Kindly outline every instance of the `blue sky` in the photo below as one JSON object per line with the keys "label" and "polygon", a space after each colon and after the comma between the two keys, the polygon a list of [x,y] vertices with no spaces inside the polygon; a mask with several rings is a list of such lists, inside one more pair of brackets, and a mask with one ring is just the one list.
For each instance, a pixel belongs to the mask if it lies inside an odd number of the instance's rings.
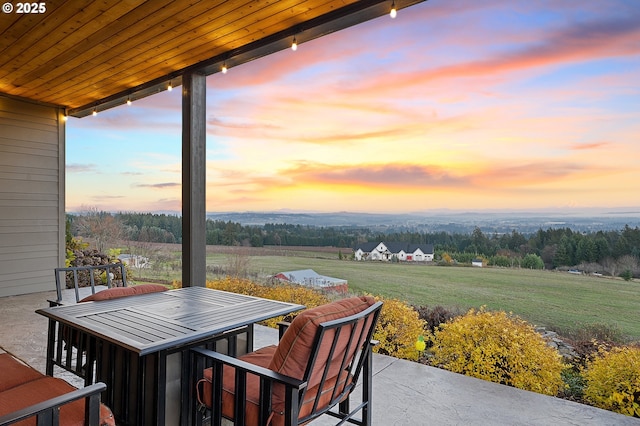
{"label": "blue sky", "polygon": [[[270,210],[408,212],[436,209],[584,209],[590,207],[640,207],[640,139],[640,4],[636,1],[503,1],[431,0],[401,11],[396,19],[385,17],[303,44],[294,52],[287,50],[207,77],[207,211],[266,211]],[[67,211],[75,211],[90,207],[113,211],[180,211],[181,90],[172,90],[83,119],[70,119],[67,123]]]}

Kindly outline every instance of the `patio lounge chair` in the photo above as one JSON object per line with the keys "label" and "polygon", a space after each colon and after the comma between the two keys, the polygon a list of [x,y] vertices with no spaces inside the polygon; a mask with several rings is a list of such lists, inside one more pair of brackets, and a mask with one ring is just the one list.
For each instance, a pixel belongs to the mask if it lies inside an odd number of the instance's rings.
{"label": "patio lounge chair", "polygon": [[[371,425],[372,370],[371,365],[373,343],[371,339],[382,304],[371,297],[353,297],[306,310],[297,316],[281,335],[280,343],[236,358],[199,348],[192,350],[192,382],[195,387],[200,410],[195,416],[194,423],[199,425],[206,416],[211,415],[211,425],[221,426],[223,417],[232,421],[237,425],[284,426],[304,424],[324,414],[329,414],[342,420],[361,425]],[[362,399],[354,409],[350,409],[350,398],[362,373]],[[352,417],[360,411],[360,420]]]}

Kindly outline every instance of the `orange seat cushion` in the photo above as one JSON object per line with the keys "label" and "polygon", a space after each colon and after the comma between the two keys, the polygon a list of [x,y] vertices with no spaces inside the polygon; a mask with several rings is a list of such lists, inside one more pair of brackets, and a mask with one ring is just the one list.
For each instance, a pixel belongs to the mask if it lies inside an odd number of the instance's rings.
{"label": "orange seat cushion", "polygon": [[[235,370],[235,368],[225,365],[223,371],[223,416],[233,420],[234,417]],[[258,376],[248,374],[247,377],[247,415],[247,425],[257,425],[260,387]],[[267,368],[277,347],[272,345],[242,356],[238,359],[266,368]],[[204,381],[202,381],[202,391],[199,395],[200,402],[211,409],[212,388],[213,372],[211,367],[204,371]]]}
{"label": "orange seat cushion", "polygon": [[[260,381],[258,376],[248,374],[246,389],[246,426],[258,426],[259,414]],[[223,373],[222,416],[232,420],[235,414],[235,369],[225,364]],[[255,365],[267,368],[277,347],[272,345],[240,357],[244,361],[249,362]],[[213,372],[211,367],[204,371],[204,378],[199,396],[200,402],[211,408],[212,388]],[[317,394],[319,385],[307,390],[299,415],[302,417],[310,413],[313,407],[313,403]],[[318,406],[329,404],[336,382],[337,376],[325,382],[324,390]],[[273,415],[270,426],[282,426],[284,422],[284,416],[282,412],[285,406],[281,404],[272,406]],[[274,394],[283,392],[283,387],[275,385]],[[346,379],[350,382],[352,378],[350,374]]]}
{"label": "orange seat cushion", "polygon": [[36,370],[18,360],[8,353],[0,354],[0,370],[1,374],[0,385],[0,392],[4,391],[25,383],[41,378],[43,375]]}
{"label": "orange seat cushion", "polygon": [[[48,376],[41,376],[39,380],[34,380],[7,390],[0,394],[0,415],[5,415],[18,410],[76,390],[77,389],[61,379],[55,378]],[[60,413],[60,426],[84,426],[84,414],[85,400],[83,399],[62,406]],[[115,426],[115,421],[111,412],[107,407],[101,404],[100,415],[100,425],[111,426]],[[14,424],[17,425],[36,425],[35,416],[26,420]]]}
{"label": "orange seat cushion", "polygon": [[128,296],[158,292],[166,291],[169,288],[158,284],[144,284],[140,285],[127,287],[115,287],[104,290],[83,298],[80,302],[97,301],[115,299]]}

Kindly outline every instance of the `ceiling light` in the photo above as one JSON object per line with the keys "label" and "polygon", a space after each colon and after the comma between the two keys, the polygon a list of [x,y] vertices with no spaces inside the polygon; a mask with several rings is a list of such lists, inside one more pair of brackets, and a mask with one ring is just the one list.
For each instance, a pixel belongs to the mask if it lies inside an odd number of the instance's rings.
{"label": "ceiling light", "polygon": [[170,81],[167,87],[167,90],[170,91],[172,91],[172,85]]}
{"label": "ceiling light", "polygon": [[224,74],[226,74],[228,70],[226,63],[227,62],[223,63],[222,67],[221,68],[221,72]]}
{"label": "ceiling light", "polygon": [[132,102],[130,98],[128,98],[126,102],[127,105],[130,106],[131,106]]}
{"label": "ceiling light", "polygon": [[395,3],[395,0],[392,3],[391,9],[390,12],[390,16],[391,18],[395,18],[397,15],[397,11]]}
{"label": "ceiling light", "polygon": [[96,116],[97,114],[98,113],[96,108],[95,107],[92,113],[93,116]]}
{"label": "ceiling light", "polygon": [[296,37],[294,35],[293,40],[291,45],[291,49],[294,51],[298,50],[297,49],[298,44],[297,43]]}

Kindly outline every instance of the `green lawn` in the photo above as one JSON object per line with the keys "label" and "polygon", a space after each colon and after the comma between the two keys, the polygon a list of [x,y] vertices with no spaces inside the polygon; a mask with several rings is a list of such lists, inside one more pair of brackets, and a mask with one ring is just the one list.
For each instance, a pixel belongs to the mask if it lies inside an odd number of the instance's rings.
{"label": "green lawn", "polygon": [[503,310],[512,312],[534,324],[544,326],[557,331],[574,331],[587,324],[604,324],[619,328],[623,334],[635,340],[640,340],[640,283],[608,278],[575,275],[564,272],[538,271],[533,270],[430,266],[420,265],[345,261],[291,257],[262,256],[250,258],[250,269],[266,275],[289,270],[310,268],[321,274],[349,280],[349,289],[355,292],[366,292],[399,299],[418,305],[454,307],[465,309],[485,306],[491,310]]}
{"label": "green lawn", "polygon": [[[544,326],[559,332],[570,332],[591,324],[606,325],[618,328],[624,335],[636,341],[640,341],[640,283],[636,280],[629,282],[619,279],[576,275],[563,272],[461,267],[450,267],[372,262],[339,261],[335,253],[331,254],[306,251],[302,247],[301,252],[289,250],[283,251],[278,255],[251,255],[246,258],[249,270],[264,278],[279,272],[310,268],[321,274],[349,280],[350,291],[357,293],[365,292],[403,300],[416,305],[438,306],[463,309],[485,307],[491,310],[503,310],[512,312],[533,324]],[[226,265],[229,261],[229,255],[218,253],[207,253],[207,265]],[[173,271],[163,274],[175,280],[180,278],[180,271]]]}

